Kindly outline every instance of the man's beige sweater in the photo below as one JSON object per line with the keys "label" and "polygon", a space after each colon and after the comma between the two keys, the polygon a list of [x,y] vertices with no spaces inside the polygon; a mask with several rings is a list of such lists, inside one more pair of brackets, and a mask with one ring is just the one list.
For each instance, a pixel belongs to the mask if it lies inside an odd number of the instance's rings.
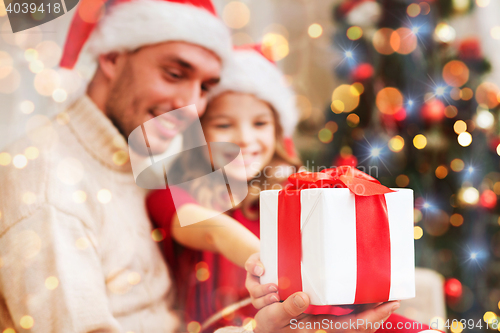
{"label": "man's beige sweater", "polygon": [[[144,202],[146,192],[135,184],[130,165],[126,158],[126,142],[111,122],[93,103],[88,97],[84,96],[57,118],[30,132],[7,150],[15,160],[8,165],[0,167],[0,332],[9,327],[20,333],[31,327],[31,332],[173,332],[176,328],[178,319],[169,309],[167,298],[171,285],[166,265],[156,244],[151,236],[152,228],[147,215]],[[33,158],[36,154],[35,149],[25,150],[29,147],[37,147],[39,157],[27,160],[27,165],[22,168],[24,158],[16,155],[21,154]],[[42,123],[44,117],[37,116]]]}

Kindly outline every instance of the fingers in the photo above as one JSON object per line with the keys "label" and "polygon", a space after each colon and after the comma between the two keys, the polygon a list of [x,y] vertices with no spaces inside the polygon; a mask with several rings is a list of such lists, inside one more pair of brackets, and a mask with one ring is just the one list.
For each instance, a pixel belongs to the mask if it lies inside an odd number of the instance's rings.
{"label": "fingers", "polygon": [[278,289],[276,284],[269,283],[271,284],[260,285],[259,278],[247,272],[247,278],[245,282],[245,286],[249,292],[252,302],[253,306],[258,309],[260,309],[265,306],[279,301],[279,298],[276,292]]}
{"label": "fingers", "polygon": [[[356,315],[355,318],[356,321],[362,320],[365,326],[365,332],[373,332],[377,329],[372,328],[376,326],[375,323],[384,321],[385,322],[388,318],[400,305],[399,301],[393,301],[391,302],[383,303],[371,309],[365,311]],[[368,325],[369,322],[372,325]]]}
{"label": "fingers", "polygon": [[248,273],[259,277],[263,275],[264,273],[264,267],[262,263],[260,261],[260,253],[256,253],[252,255],[251,255],[245,263],[245,268]]}
{"label": "fingers", "polygon": [[266,295],[262,297],[256,299],[252,298],[252,304],[255,308],[259,310],[264,307],[273,303],[279,302],[279,297],[277,293],[271,293],[273,294]]}
{"label": "fingers", "polygon": [[309,305],[309,298],[304,292],[298,292],[288,297],[283,303],[274,303],[264,308],[258,312],[255,318],[257,326],[256,327],[255,332],[276,332],[290,324],[290,321],[304,312]]}

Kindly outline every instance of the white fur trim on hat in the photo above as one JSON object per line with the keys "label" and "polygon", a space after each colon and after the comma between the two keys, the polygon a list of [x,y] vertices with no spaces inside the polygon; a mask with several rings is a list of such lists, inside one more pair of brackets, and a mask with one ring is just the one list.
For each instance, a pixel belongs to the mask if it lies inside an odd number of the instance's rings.
{"label": "white fur trim on hat", "polygon": [[284,80],[282,72],[273,64],[256,51],[250,50],[234,50],[232,59],[222,71],[220,84],[215,87],[210,94],[210,98],[214,98],[224,92],[231,91],[252,94],[258,98],[270,104],[279,115],[279,119],[283,129],[285,137],[290,137],[293,133],[298,122],[299,114],[296,104],[295,94],[291,88],[287,86]]}
{"label": "white fur trim on hat", "polygon": [[222,21],[206,10],[191,5],[158,0],[135,0],[112,6],[109,14],[105,15],[91,35],[87,44],[88,51],[95,57],[114,51],[125,51],[134,50],[142,46],[169,41],[183,41],[201,46],[212,51],[220,57],[222,61],[226,61],[231,52],[231,39],[229,31]]}

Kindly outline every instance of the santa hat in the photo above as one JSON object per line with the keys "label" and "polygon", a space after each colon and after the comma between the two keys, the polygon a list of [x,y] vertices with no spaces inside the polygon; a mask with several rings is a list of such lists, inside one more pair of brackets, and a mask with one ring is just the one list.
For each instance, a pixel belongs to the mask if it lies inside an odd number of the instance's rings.
{"label": "santa hat", "polygon": [[249,45],[242,47],[238,47],[234,49],[233,55],[231,60],[223,70],[221,76],[221,82],[211,91],[210,98],[215,98],[216,96],[228,91],[238,92],[252,94],[259,99],[268,103],[272,106],[279,116],[279,120],[283,130],[285,138],[290,137],[293,133],[299,118],[299,113],[296,105],[296,101],[294,92],[286,83],[282,73],[273,62],[265,57],[262,53],[260,45]]}
{"label": "santa hat", "polygon": [[[81,0],[73,19],[68,33],[60,66],[67,68],[73,68],[85,43],[87,42],[87,51],[95,57],[111,52],[131,51],[143,46],[169,41],[182,41],[198,45],[210,50],[220,57],[223,62],[229,57],[231,50],[231,40],[229,31],[222,21],[217,17],[216,12],[211,0],[87,0]],[[104,8],[104,16],[97,23],[99,15]]]}

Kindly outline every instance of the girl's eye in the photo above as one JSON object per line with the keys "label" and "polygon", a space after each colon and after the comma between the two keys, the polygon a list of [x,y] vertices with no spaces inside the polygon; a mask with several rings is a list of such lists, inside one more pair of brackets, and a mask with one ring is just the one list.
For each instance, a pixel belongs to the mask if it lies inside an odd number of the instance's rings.
{"label": "girl's eye", "polygon": [[231,125],[229,124],[216,124],[215,127],[221,129],[225,129],[230,128]]}
{"label": "girl's eye", "polygon": [[269,122],[265,121],[257,121],[259,122],[255,122],[255,126],[260,127],[267,125]]}

